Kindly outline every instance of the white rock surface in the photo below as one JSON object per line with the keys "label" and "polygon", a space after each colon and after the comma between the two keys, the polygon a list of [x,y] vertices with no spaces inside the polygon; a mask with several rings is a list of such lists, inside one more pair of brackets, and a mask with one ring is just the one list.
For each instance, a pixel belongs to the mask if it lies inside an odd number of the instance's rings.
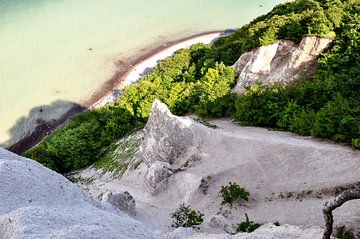
{"label": "white rock surface", "polygon": [[313,74],[316,67],[316,61],[322,52],[323,52],[331,46],[332,40],[330,39],[311,36],[303,38],[299,45],[297,45],[291,41],[280,41],[274,44],[257,48],[249,52],[243,54],[234,65],[238,78],[237,83],[233,90],[236,93],[241,94],[245,92],[246,88],[257,83],[257,82],[262,86],[270,86],[276,83],[285,84]]}
{"label": "white rock surface", "polygon": [[157,100],[155,100],[152,107],[148,121],[144,129],[144,133],[146,136],[142,145],[141,146],[139,154],[143,157],[144,162],[149,166],[153,163],[157,161],[165,162],[178,167],[185,163],[190,158],[194,155],[198,154],[199,150],[199,136],[197,130],[197,126],[190,118],[181,119],[171,114],[166,105]]}
{"label": "white rock surface", "polygon": [[0,148],[0,239],[14,238],[18,239],[59,238],[82,238],[86,239],[93,238],[125,238],[123,239],[132,238],[136,239],[151,238],[155,238],[153,234],[140,223],[111,207],[99,203],[87,196],[76,186],[60,175],[31,160],[18,156]]}
{"label": "white rock surface", "polygon": [[134,199],[130,194],[129,192],[125,191],[126,192],[115,193],[109,192],[103,195],[102,200],[104,202],[110,203],[112,205],[116,208],[123,212],[132,216],[136,216],[136,203]]}
{"label": "white rock surface", "polygon": [[217,228],[230,234],[235,234],[236,232],[236,230],[235,225],[232,224],[230,220],[228,220],[225,216],[221,215],[215,215],[211,217],[207,223],[210,228],[215,229]]}
{"label": "white rock surface", "polygon": [[146,178],[146,182],[148,186],[148,190],[153,194],[157,194],[167,186],[168,178],[172,173],[170,172],[178,170],[183,167],[192,163],[196,160],[199,153],[200,138],[199,133],[200,127],[190,119],[181,119],[171,114],[166,105],[155,99],[149,119],[144,129],[144,133],[145,137],[138,153],[145,163],[149,168]]}
{"label": "white rock surface", "polygon": [[240,233],[235,235],[225,234],[224,233],[220,234],[198,233],[187,234],[187,231],[183,231],[185,233],[181,234],[182,231],[179,230],[174,233],[170,233],[162,238],[165,239],[321,239],[322,237],[323,230],[317,227],[304,228],[304,227],[286,225],[280,226],[276,226],[270,223],[262,226],[252,233]]}

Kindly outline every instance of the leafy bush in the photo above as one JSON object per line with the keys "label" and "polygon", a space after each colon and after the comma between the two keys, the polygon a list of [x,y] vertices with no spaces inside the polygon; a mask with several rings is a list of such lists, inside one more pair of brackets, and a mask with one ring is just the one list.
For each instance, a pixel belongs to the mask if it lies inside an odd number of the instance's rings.
{"label": "leafy bush", "polygon": [[352,145],[354,149],[360,149],[360,138],[355,138],[357,139],[352,139]]}
{"label": "leafy bush", "polygon": [[191,209],[190,206],[186,206],[183,202],[175,212],[171,214],[171,218],[175,219],[174,220],[171,226],[175,228],[180,227],[191,227],[199,225],[203,222],[203,218],[204,214],[203,214],[198,211],[196,212],[197,211]]}
{"label": "leafy bush", "polygon": [[248,216],[245,212],[246,221],[240,223],[237,227],[237,232],[243,232],[250,233],[254,231],[261,226],[261,225],[252,221],[250,221]]}
{"label": "leafy bush", "polygon": [[248,201],[248,198],[250,194],[245,190],[246,189],[241,187],[237,184],[232,182],[229,182],[229,184],[225,186],[222,186],[219,192],[220,195],[223,199],[222,204],[226,204],[227,203],[231,205],[236,201],[236,200],[241,199]]}

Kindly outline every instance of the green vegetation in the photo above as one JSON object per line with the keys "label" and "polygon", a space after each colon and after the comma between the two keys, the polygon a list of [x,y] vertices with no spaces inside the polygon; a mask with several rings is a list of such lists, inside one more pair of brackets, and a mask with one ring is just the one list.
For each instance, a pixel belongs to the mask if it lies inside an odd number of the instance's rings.
{"label": "green vegetation", "polygon": [[238,234],[239,232],[243,232],[250,233],[254,231],[262,225],[255,223],[252,221],[250,221],[248,216],[245,212],[246,221],[242,222],[239,224],[238,225],[237,230]]}
{"label": "green vegetation", "polygon": [[336,232],[335,234],[336,238],[343,239],[353,239],[354,237],[354,235],[350,232],[347,230],[346,230],[345,226],[341,226],[336,228]]}
{"label": "green vegetation", "polygon": [[331,0],[297,0],[284,3],[277,6],[268,14],[258,17],[249,24],[245,25],[230,36],[219,40],[215,42],[213,55],[216,61],[221,61],[228,65],[234,64],[241,54],[259,46],[270,45],[281,39],[291,40],[298,43],[304,35],[315,35],[335,38],[337,30],[341,28],[343,19],[348,11],[353,10],[353,4],[357,1]]}
{"label": "green vegetation", "polygon": [[[360,14],[360,0],[294,0],[277,6],[269,13],[256,19],[238,30],[234,34],[220,39],[212,46],[197,44],[189,48],[177,51],[173,56],[162,61],[150,74],[145,76],[137,83],[126,88],[118,102],[106,107],[77,115],[64,126],[37,146],[24,154],[59,172],[64,173],[90,165],[102,159],[107,153],[108,147],[114,142],[136,129],[143,127],[147,120],[153,100],[156,98],[167,104],[174,114],[181,115],[188,113],[195,113],[202,117],[214,117],[233,116],[235,120],[243,124],[284,129],[303,135],[310,135],[339,142],[350,144],[355,148],[360,149]],[[277,85],[266,89],[257,86],[251,87],[242,97],[235,97],[230,91],[235,82],[235,71],[230,67],[242,53],[259,46],[271,44],[281,39],[287,39],[299,42],[304,35],[317,35],[334,38],[334,47],[319,60],[317,71],[314,77],[286,87]]]}
{"label": "green vegetation", "polygon": [[197,212],[191,209],[190,206],[186,206],[183,202],[175,212],[171,214],[171,218],[175,219],[174,220],[171,226],[175,228],[180,227],[191,227],[199,225],[203,222],[203,218],[204,214],[201,214],[199,211]]}
{"label": "green vegetation", "polygon": [[[240,97],[236,104],[236,111],[235,116],[236,120],[245,124],[267,127],[272,127],[285,129],[303,135],[310,135],[321,138],[352,144],[354,148],[359,148],[360,128],[360,58],[359,54],[360,46],[359,42],[360,38],[360,16],[347,11],[341,23],[342,27],[336,31],[337,37],[334,47],[329,51],[325,53],[323,58],[319,60],[317,72],[312,79],[285,87],[279,86],[275,86],[265,89],[258,87],[254,87],[248,90],[244,96]],[[360,2],[357,1],[352,4],[360,9]]]}
{"label": "green vegetation", "polygon": [[[138,166],[142,161],[138,159],[133,158],[134,153],[138,150],[141,141],[140,141],[138,132],[127,136],[118,141],[116,144],[111,144],[107,151],[109,152],[98,161],[93,164],[94,168],[101,169],[104,173],[109,172],[116,176],[121,175],[129,168],[133,168]],[[133,161],[138,160],[137,163]]]}
{"label": "green vegetation", "polygon": [[232,182],[229,182],[229,184],[225,186],[222,186],[219,192],[220,195],[223,199],[222,204],[227,204],[227,203],[231,205],[236,201],[240,199],[242,199],[246,201],[248,201],[249,193],[245,188],[241,187],[237,184]]}

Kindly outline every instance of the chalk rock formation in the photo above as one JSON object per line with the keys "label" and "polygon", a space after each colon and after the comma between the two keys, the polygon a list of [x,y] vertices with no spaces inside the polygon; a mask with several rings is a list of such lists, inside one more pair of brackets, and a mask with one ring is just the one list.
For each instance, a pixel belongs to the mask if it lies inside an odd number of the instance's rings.
{"label": "chalk rock formation", "polygon": [[326,50],[331,46],[332,40],[330,39],[311,36],[303,38],[299,45],[297,45],[291,41],[280,41],[274,44],[257,48],[249,52],[243,54],[234,65],[238,78],[236,86],[234,88],[234,92],[241,94],[245,92],[246,88],[259,82],[260,86],[270,86],[275,83],[286,84],[297,80],[303,77],[309,77],[314,73],[316,66],[316,62],[322,52]]}
{"label": "chalk rock formation", "polygon": [[141,153],[143,156],[144,162],[149,166],[156,161],[166,162],[172,165],[181,165],[192,156],[198,154],[199,139],[197,131],[193,129],[193,121],[188,118],[182,118],[172,115],[166,105],[157,100],[155,100],[153,104],[149,118],[144,130],[145,136],[144,142],[141,147]]}
{"label": "chalk rock formation", "polygon": [[122,193],[117,193],[113,194],[112,192],[105,193],[102,199],[102,201],[109,203],[118,209],[132,216],[135,216],[136,214],[136,204],[135,199],[131,196],[129,192],[126,191]]}
{"label": "chalk rock formation", "polygon": [[38,238],[135,238],[155,238],[150,230],[149,232],[142,224],[132,219],[126,215],[107,205],[99,203],[87,196],[76,186],[60,175],[31,160],[18,156],[0,148],[0,238],[4,239],[13,238],[19,239]]}
{"label": "chalk rock formation", "polygon": [[145,137],[138,153],[148,167],[149,169],[146,178],[146,182],[148,185],[151,193],[156,194],[163,188],[166,187],[168,177],[175,171],[187,164],[191,164],[191,161],[197,159],[197,155],[199,154],[199,148],[200,140],[198,126],[189,118],[183,117],[177,117],[171,114],[166,105],[157,100],[155,100],[152,107],[149,119],[144,129],[144,133]]}

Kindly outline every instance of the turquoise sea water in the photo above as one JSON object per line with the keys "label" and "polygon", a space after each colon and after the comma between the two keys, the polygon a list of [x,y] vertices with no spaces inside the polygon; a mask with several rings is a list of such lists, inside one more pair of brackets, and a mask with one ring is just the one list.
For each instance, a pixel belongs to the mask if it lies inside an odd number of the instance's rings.
{"label": "turquoise sea water", "polygon": [[[273,6],[284,1],[280,0],[169,0],[9,0],[0,0],[0,144],[8,145],[32,128],[36,124],[35,117],[41,117],[47,120],[60,114],[67,110],[69,105],[65,102],[72,102],[81,103],[113,75],[116,70],[116,60],[138,54],[142,49],[161,42],[180,38],[205,31],[220,30],[239,27],[253,18],[271,10]],[[39,107],[45,110],[38,113]]]}

